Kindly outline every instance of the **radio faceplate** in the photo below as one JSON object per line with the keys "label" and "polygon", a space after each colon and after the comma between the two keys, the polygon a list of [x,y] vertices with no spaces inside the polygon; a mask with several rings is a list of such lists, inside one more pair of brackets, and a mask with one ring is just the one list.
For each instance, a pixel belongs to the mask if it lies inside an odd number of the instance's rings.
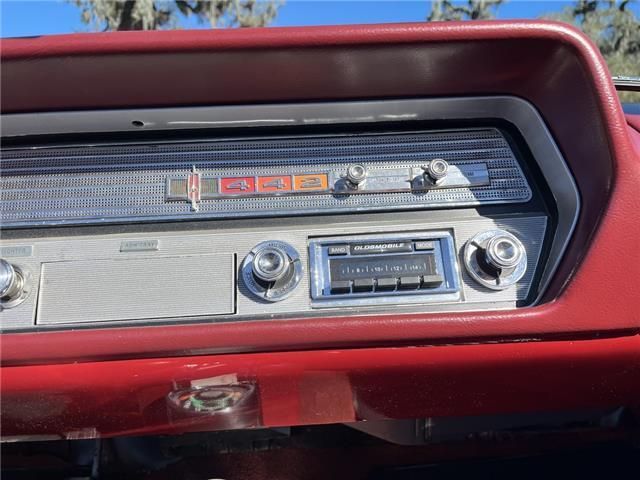
{"label": "radio faceplate", "polygon": [[383,235],[369,235],[316,239],[309,243],[310,281],[312,308],[376,305],[382,304],[455,302],[460,300],[459,271],[452,234],[444,231]]}

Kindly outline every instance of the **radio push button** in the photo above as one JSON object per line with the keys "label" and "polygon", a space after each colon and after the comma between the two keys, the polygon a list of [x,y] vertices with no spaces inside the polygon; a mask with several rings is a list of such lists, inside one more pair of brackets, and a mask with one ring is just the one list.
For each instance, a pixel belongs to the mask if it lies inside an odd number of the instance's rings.
{"label": "radio push button", "polygon": [[353,282],[353,292],[372,292],[374,287],[374,280],[371,278],[362,278],[360,279],[355,279]]}
{"label": "radio push button", "polygon": [[427,289],[436,288],[441,285],[443,281],[443,277],[440,275],[424,275],[420,284],[420,288]]}
{"label": "radio push button", "polygon": [[378,279],[377,280],[376,287],[376,291],[392,291],[396,289],[397,281],[399,281],[395,278],[380,278]]}
{"label": "radio push button", "polygon": [[435,250],[435,241],[431,240],[423,240],[421,241],[416,241],[415,240],[414,245],[416,251]]}
{"label": "radio push button", "polygon": [[338,280],[330,282],[330,294],[346,294],[350,293],[351,289],[351,282],[347,280]]}
{"label": "radio push button", "polygon": [[330,256],[334,256],[347,255],[349,252],[349,245],[345,244],[341,244],[343,245],[332,245],[328,246],[327,250],[327,254]]}
{"label": "radio push button", "polygon": [[421,282],[421,278],[418,276],[407,276],[403,277],[400,277],[399,289],[406,290],[411,290],[416,289],[420,286]]}

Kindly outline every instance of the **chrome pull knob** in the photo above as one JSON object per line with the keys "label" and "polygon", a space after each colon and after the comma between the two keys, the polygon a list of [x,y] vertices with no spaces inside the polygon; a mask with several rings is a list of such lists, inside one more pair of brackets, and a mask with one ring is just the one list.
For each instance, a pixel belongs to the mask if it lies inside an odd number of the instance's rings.
{"label": "chrome pull knob", "polygon": [[365,166],[361,164],[352,164],[347,168],[346,179],[350,187],[355,189],[366,180],[367,176],[367,170]]}
{"label": "chrome pull knob", "polygon": [[485,251],[485,258],[486,262],[498,270],[508,269],[516,267],[520,262],[524,253],[524,248],[518,240],[509,236],[502,235],[498,235],[491,238],[487,243]]}
{"label": "chrome pull knob", "polygon": [[503,290],[513,285],[523,277],[527,268],[527,258],[526,249],[519,239],[510,233],[503,230],[491,230],[478,234],[468,241],[464,250],[464,260],[466,269],[469,274],[477,283],[494,290]]}
{"label": "chrome pull knob", "polygon": [[268,241],[259,244],[251,250],[244,260],[242,265],[241,272],[244,285],[251,293],[263,300],[274,302],[283,300],[292,294],[302,278],[302,264],[298,252],[290,245],[284,242],[276,241]]}
{"label": "chrome pull knob", "polygon": [[435,159],[430,161],[427,165],[423,167],[426,176],[435,184],[440,184],[446,177],[448,173],[449,168],[449,164],[443,159]]}
{"label": "chrome pull knob", "polygon": [[274,282],[285,276],[290,268],[290,262],[285,252],[278,248],[272,247],[267,247],[257,252],[253,259],[252,264],[253,273],[257,278],[266,282]]}
{"label": "chrome pull knob", "polygon": [[16,269],[13,265],[4,259],[0,259],[0,298],[4,303],[21,296],[24,288],[24,278],[20,271]]}

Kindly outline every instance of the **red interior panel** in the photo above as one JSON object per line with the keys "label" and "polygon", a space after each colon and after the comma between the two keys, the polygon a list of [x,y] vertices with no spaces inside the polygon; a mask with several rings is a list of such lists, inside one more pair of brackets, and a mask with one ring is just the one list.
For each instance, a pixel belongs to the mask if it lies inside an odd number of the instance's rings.
{"label": "red interior panel", "polygon": [[[342,422],[364,419],[461,415],[567,409],[636,404],[640,394],[640,281],[640,223],[637,218],[640,160],[634,117],[626,121],[602,57],[585,37],[565,25],[546,22],[461,23],[444,23],[279,29],[91,34],[2,40],[2,113],[67,110],[475,95],[515,95],[532,103],[540,112],[573,173],[580,192],[582,208],[571,243],[543,305],[509,311],[320,317],[295,320],[116,328],[51,332],[2,334],[1,361],[3,435],[54,434],[71,438],[226,428]],[[167,407],[166,394],[192,381],[228,374],[257,385],[257,397],[241,418],[183,417]]]}
{"label": "red interior panel", "polygon": [[[620,221],[635,214],[640,167],[617,96],[600,55],[586,38],[563,24],[533,22],[447,23],[315,28],[98,34],[10,40],[3,40],[3,108],[5,112],[64,109],[323,100],[473,94],[507,94],[521,96],[538,107],[571,167],[581,193],[582,209],[573,240],[550,291],[563,293],[557,300],[541,306],[510,312],[378,316],[120,329],[5,335],[2,357],[4,364],[51,361],[71,361],[144,355],[372,345],[433,342],[437,339],[471,339],[636,329],[640,326],[637,299],[640,295],[640,284],[626,280],[640,277],[640,251],[633,247],[640,236],[640,223]],[[247,64],[255,72],[267,69],[275,74],[262,76],[259,88],[248,88],[256,76],[247,74]]]}
{"label": "red interior panel", "polygon": [[[387,419],[569,410],[582,408],[613,407],[621,404],[640,405],[640,336],[613,339],[431,347],[340,350],[171,358],[2,368],[2,403],[3,435],[55,434],[67,438],[150,434],[263,426],[285,426]],[[257,384],[257,396],[244,408],[230,414],[194,416],[179,412],[168,405],[167,394],[185,387],[195,380],[201,381],[225,375],[236,375],[238,380]]]}

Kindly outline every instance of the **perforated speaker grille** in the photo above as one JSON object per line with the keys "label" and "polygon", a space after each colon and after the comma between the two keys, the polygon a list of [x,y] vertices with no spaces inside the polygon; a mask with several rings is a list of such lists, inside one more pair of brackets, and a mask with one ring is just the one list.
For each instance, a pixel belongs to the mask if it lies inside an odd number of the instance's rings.
{"label": "perforated speaker grille", "polygon": [[[381,134],[365,134],[175,143],[95,146],[6,150],[1,153],[0,212],[3,226],[32,226],[46,224],[112,223],[129,221],[307,214],[337,212],[433,208],[521,202],[530,200],[531,191],[511,148],[499,129],[475,129]],[[186,178],[194,167],[203,177],[290,175],[345,169],[351,163],[361,163],[373,168],[411,168],[434,158],[443,158],[452,165],[483,163],[488,168],[490,183],[482,186],[437,189],[419,194],[403,192],[339,196],[327,194],[285,195],[261,197],[233,197],[201,200],[196,212],[188,202],[168,202],[166,196],[167,177]]]}

